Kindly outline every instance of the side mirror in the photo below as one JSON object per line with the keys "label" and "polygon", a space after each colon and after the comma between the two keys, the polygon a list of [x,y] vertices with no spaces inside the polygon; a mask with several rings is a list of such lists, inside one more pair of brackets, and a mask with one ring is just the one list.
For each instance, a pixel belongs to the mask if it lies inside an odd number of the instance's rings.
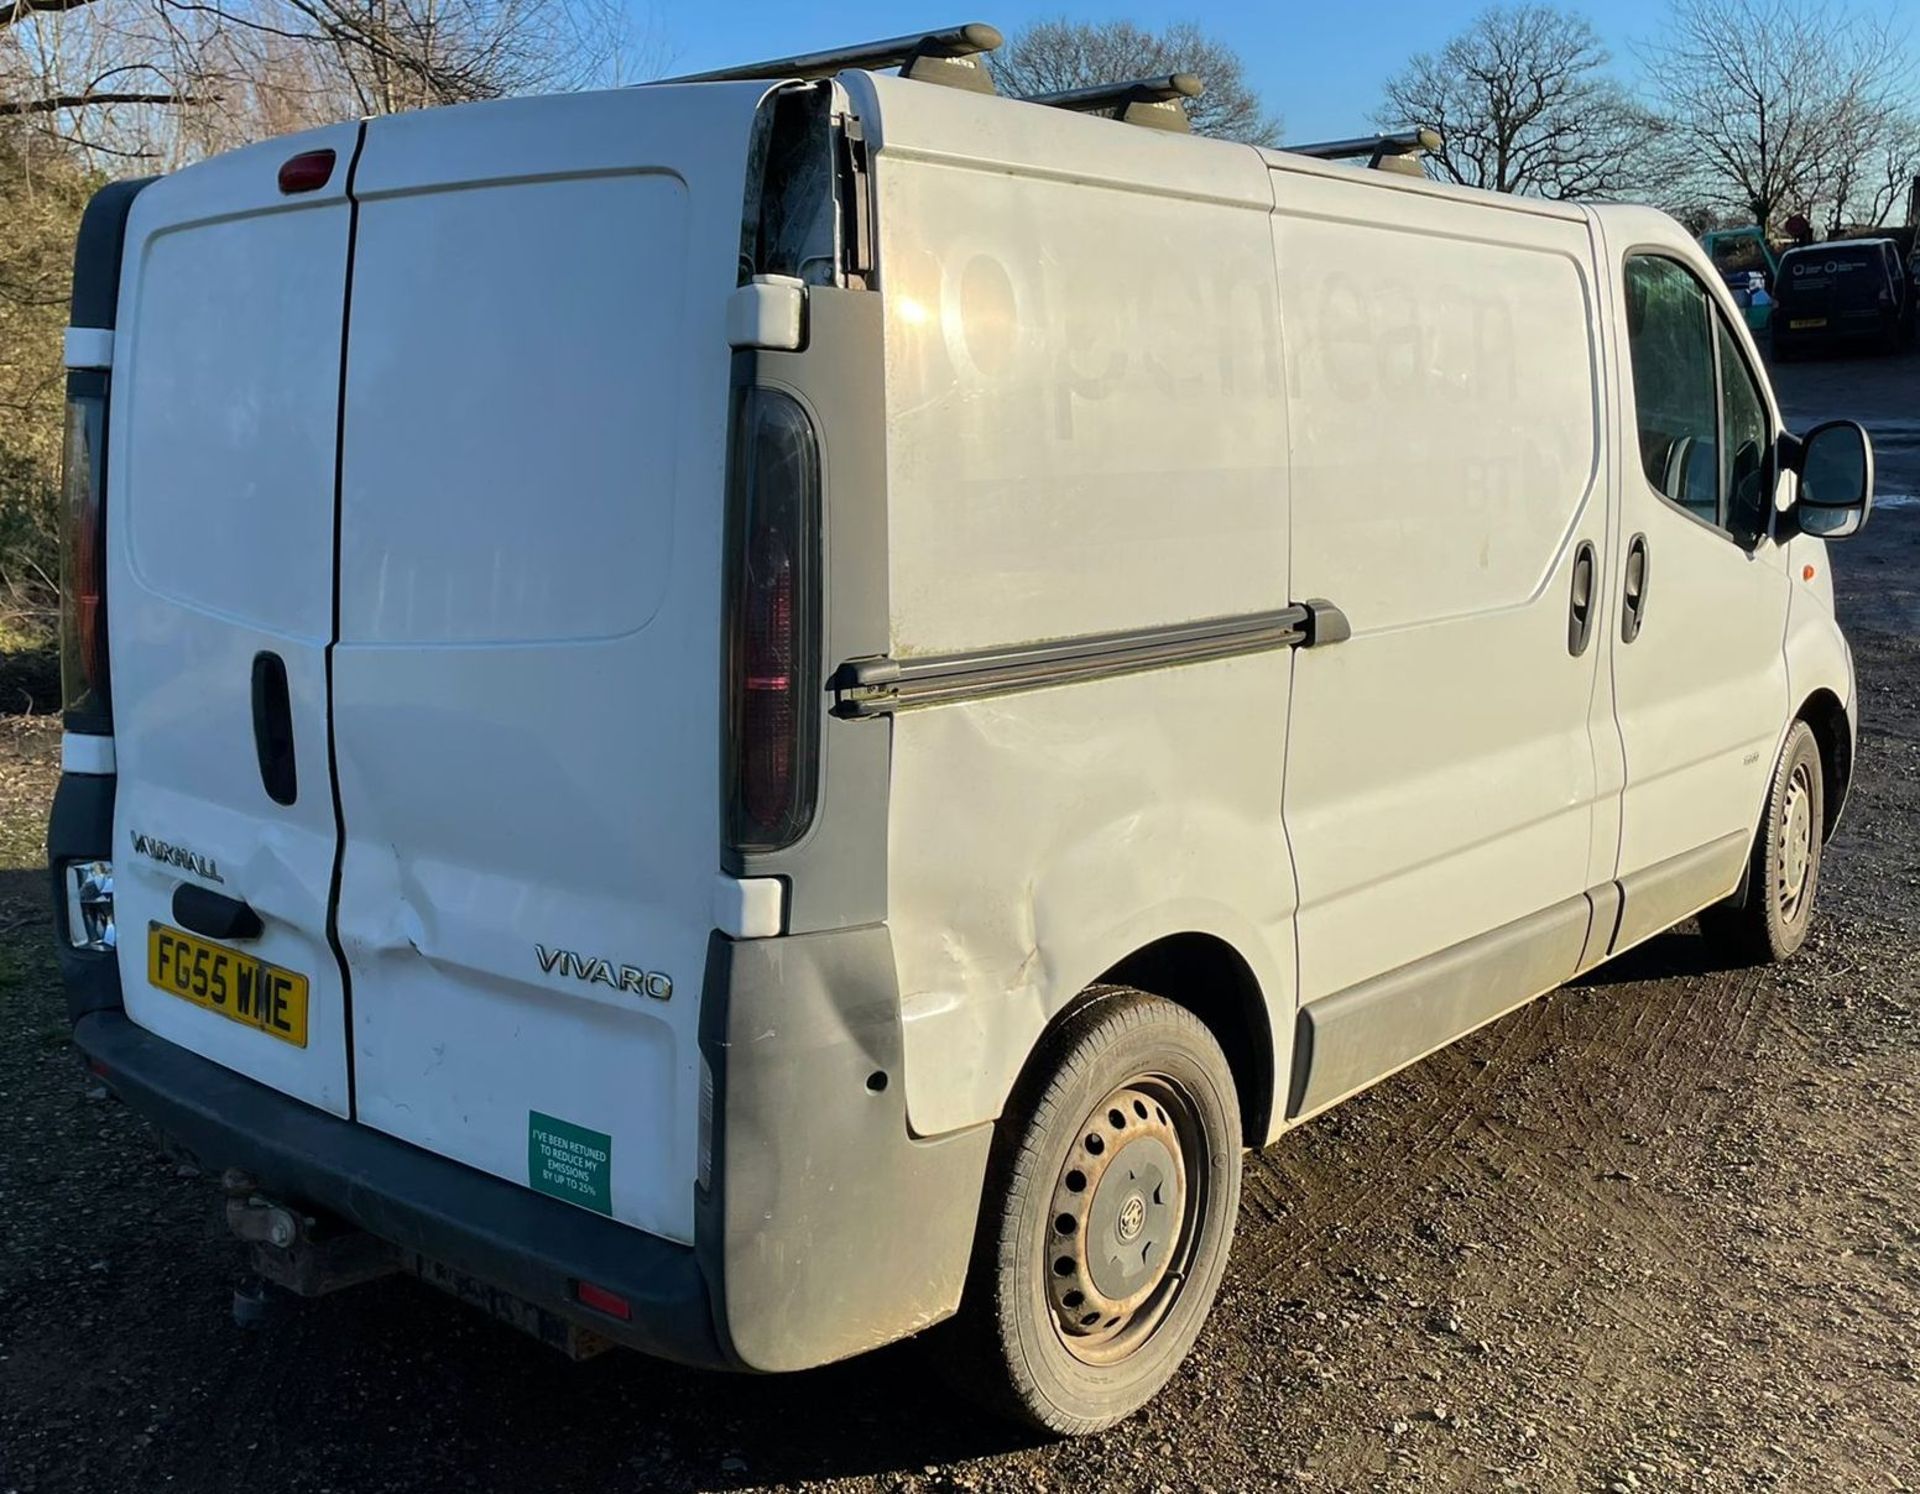
{"label": "side mirror", "polygon": [[1854,421],[1824,422],[1802,439],[1792,464],[1798,473],[1798,493],[1792,511],[1800,532],[1824,539],[1843,539],[1861,531],[1872,510],[1874,471],[1871,443],[1866,431]]}

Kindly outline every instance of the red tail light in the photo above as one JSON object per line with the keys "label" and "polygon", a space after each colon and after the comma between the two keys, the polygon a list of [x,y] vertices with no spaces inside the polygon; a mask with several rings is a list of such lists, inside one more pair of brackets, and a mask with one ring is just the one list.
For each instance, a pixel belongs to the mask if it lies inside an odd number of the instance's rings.
{"label": "red tail light", "polygon": [[729,728],[728,732],[729,842],[740,851],[766,851],[789,844],[803,833],[812,815],[819,711],[818,558],[819,465],[816,439],[807,415],[792,398],[776,390],[743,390],[735,406],[729,485],[732,568],[728,594]]}
{"label": "red tail light", "polygon": [[61,570],[63,707],[69,728],[98,731],[110,730],[105,602],[105,537],[102,489],[106,398],[104,372],[78,370],[69,376],[64,457]]}

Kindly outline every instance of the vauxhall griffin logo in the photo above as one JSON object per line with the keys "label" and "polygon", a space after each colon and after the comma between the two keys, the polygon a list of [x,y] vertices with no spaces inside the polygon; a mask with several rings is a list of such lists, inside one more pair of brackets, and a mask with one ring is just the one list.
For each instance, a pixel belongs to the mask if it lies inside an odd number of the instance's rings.
{"label": "vauxhall griffin logo", "polygon": [[613,963],[601,958],[584,956],[567,949],[550,949],[536,943],[536,957],[544,973],[570,976],[584,983],[604,985],[610,988],[663,1001],[671,1000],[672,982],[670,976],[661,972],[645,971],[629,965]]}

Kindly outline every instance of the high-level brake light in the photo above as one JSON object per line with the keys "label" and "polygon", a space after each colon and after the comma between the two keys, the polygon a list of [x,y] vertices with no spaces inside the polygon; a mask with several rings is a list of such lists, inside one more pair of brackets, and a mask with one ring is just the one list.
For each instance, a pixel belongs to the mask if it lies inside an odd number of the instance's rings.
{"label": "high-level brake light", "polygon": [[295,155],[282,164],[278,172],[278,186],[281,193],[289,195],[313,191],[325,186],[331,178],[336,161],[336,152],[330,148],[305,152]]}

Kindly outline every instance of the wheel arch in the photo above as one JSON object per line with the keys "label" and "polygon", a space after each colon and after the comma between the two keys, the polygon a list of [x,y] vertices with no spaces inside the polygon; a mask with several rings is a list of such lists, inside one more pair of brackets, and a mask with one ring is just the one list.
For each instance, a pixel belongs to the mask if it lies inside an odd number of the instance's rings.
{"label": "wheel arch", "polygon": [[1807,723],[1818,745],[1827,792],[1823,797],[1823,839],[1831,839],[1849,792],[1853,770],[1854,730],[1845,706],[1832,689],[1821,687],[1811,693],[1796,712],[1795,719]]}
{"label": "wheel arch", "polygon": [[1264,991],[1250,961],[1232,944],[1216,933],[1191,930],[1163,935],[1130,952],[1106,968],[1050,1020],[1034,1050],[1039,1052],[1053,1031],[1107,986],[1127,986],[1152,994],[1188,1010],[1206,1026],[1220,1046],[1233,1075],[1240,1104],[1244,1144],[1253,1149],[1267,1144],[1275,1114],[1277,1063],[1272,1019]]}

